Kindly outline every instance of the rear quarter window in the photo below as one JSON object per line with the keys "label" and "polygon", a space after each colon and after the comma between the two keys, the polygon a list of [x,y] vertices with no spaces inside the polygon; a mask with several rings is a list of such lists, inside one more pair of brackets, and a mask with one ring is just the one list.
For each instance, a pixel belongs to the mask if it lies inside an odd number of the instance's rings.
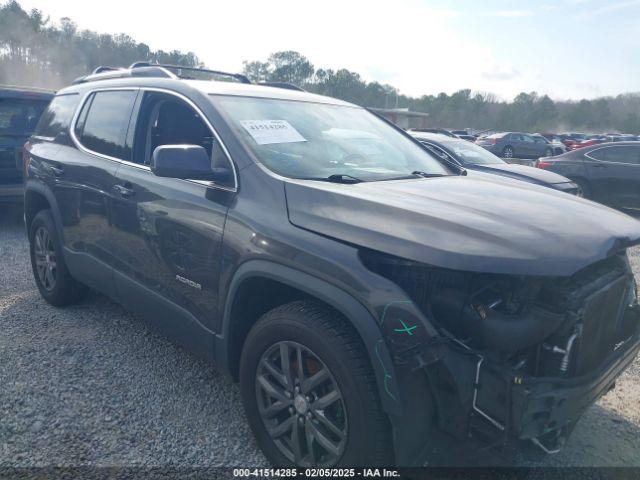
{"label": "rear quarter window", "polygon": [[129,160],[131,156],[130,148],[126,144],[126,136],[133,107],[137,94],[136,90],[114,90],[112,91],[100,91],[93,94],[85,103],[76,125],[75,134],[82,146],[93,152],[118,159]]}
{"label": "rear quarter window", "polygon": [[78,94],[68,94],[54,97],[50,104],[42,115],[37,125],[35,132],[37,136],[49,138],[54,138],[60,134],[68,130],[76,108],[80,99]]}

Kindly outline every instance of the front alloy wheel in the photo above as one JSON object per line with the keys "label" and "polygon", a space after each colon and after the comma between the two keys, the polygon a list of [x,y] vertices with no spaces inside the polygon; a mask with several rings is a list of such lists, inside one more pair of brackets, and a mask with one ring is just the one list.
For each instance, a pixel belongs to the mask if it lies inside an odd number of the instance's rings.
{"label": "front alloy wheel", "polygon": [[348,421],[343,396],[333,376],[325,364],[308,348],[298,343],[290,341],[282,341],[275,344],[265,351],[260,360],[256,377],[255,387],[258,409],[265,428],[280,452],[292,462],[298,465],[335,465],[344,453],[348,436]]}

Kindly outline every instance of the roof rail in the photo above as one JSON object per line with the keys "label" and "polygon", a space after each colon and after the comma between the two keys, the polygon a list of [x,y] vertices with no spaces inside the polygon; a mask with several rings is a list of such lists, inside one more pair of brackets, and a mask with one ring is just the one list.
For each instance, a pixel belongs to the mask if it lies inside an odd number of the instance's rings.
{"label": "roof rail", "polygon": [[135,62],[128,68],[133,69],[144,67],[159,67],[167,69],[171,71],[177,71],[176,75],[179,77],[183,77],[182,72],[187,71],[200,72],[229,77],[233,78],[242,83],[248,84],[253,83],[243,74],[232,73],[202,68],[169,64],[165,64],[146,62]]}
{"label": "roof rail", "polygon": [[[83,83],[100,80],[131,77],[152,77],[171,78],[175,79],[180,78],[193,78],[184,75],[184,72],[201,72],[221,76],[230,77],[241,83],[248,84],[253,84],[246,75],[202,68],[168,64],[154,63],[147,61],[139,61],[133,63],[127,68],[107,66],[100,66],[93,70],[91,74],[80,77],[73,81],[73,84]],[[295,84],[284,82],[262,82],[255,85],[279,88],[298,91],[306,91]]]}
{"label": "roof rail", "polygon": [[99,67],[91,74],[77,78],[71,83],[76,84],[85,83],[93,81],[119,78],[134,77],[151,77],[174,78],[178,78],[175,74],[163,68],[152,66],[153,67],[138,68],[134,70],[124,68],[104,67]]}
{"label": "roof rail", "polygon": [[108,71],[114,71],[121,70],[123,69],[119,67],[103,66],[99,66],[93,70],[92,74],[97,74],[102,73]]}
{"label": "roof rail", "polygon": [[276,81],[272,82],[261,82],[257,84],[261,86],[266,86],[278,88],[291,90],[298,91],[305,91],[304,89],[294,84],[287,82],[279,82]]}

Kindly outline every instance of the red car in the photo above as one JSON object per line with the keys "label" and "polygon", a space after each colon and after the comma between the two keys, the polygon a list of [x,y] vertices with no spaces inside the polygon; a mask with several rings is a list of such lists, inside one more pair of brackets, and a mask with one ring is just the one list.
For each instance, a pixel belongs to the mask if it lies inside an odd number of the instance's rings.
{"label": "red car", "polygon": [[577,149],[591,146],[605,142],[605,139],[597,138],[593,138],[595,139],[590,139],[578,142],[573,142],[569,147],[568,145],[569,150],[575,150]]}

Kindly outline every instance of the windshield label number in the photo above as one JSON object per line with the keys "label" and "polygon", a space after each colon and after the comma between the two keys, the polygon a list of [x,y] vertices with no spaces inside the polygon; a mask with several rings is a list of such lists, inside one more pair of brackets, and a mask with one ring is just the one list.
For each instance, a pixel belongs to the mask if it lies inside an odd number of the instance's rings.
{"label": "windshield label number", "polygon": [[258,145],[286,143],[306,142],[306,139],[292,126],[286,120],[244,120],[239,122]]}

